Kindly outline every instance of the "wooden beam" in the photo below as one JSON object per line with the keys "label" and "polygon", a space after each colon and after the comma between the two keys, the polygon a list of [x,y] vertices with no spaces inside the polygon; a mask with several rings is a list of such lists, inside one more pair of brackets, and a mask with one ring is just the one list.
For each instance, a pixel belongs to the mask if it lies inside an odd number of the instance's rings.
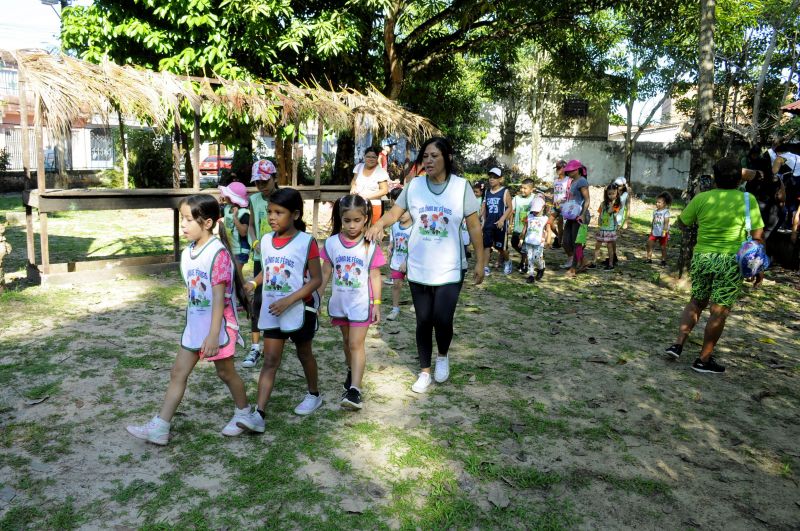
{"label": "wooden beam", "polygon": [[26,227],[26,242],[28,266],[35,266],[36,262],[34,232],[33,224],[32,207],[25,205]]}
{"label": "wooden beam", "polygon": [[[24,70],[20,69],[18,73],[19,79],[19,100],[22,150],[22,161],[25,181],[24,186],[25,191],[31,190],[32,184],[30,166],[30,130],[28,122],[27,85],[24,75]],[[26,205],[26,247],[28,262],[28,270],[36,264],[34,231],[32,213],[32,208]]]}
{"label": "wooden beam", "polygon": [[[35,130],[37,149],[37,191],[41,194],[45,192],[46,186],[46,179],[44,153],[44,128],[41,117],[42,111],[42,102],[41,97],[37,95],[36,99],[35,116]],[[48,214],[39,210],[40,251],[42,264],[42,272],[46,274],[50,272],[49,255],[48,223]]]}
{"label": "wooden beam", "polygon": [[[324,132],[324,125],[321,119],[318,116],[317,121],[317,135],[314,176],[314,187],[319,189],[321,181],[323,140]],[[318,235],[319,209],[319,200],[315,199],[313,204],[312,225],[312,235],[315,239]]]}

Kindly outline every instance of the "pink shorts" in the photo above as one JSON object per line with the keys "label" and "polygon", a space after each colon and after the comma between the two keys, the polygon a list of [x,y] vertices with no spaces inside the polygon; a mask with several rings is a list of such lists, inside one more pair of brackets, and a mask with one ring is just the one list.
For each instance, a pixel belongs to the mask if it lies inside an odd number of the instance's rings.
{"label": "pink shorts", "polygon": [[[346,318],[334,317],[330,319],[333,326],[365,327],[369,327],[372,323],[371,321],[363,322],[353,322]],[[373,305],[370,305],[370,316],[373,312]]]}
{"label": "pink shorts", "polygon": [[390,277],[391,279],[404,280],[406,277],[406,273],[404,272],[399,271],[391,269],[390,270]]}
{"label": "pink shorts", "polygon": [[[226,331],[229,338],[227,345],[221,346],[216,356],[209,358],[204,358],[205,361],[216,361],[228,358],[234,356],[238,337],[239,337],[238,330],[226,326]],[[195,351],[199,356],[199,350]]]}

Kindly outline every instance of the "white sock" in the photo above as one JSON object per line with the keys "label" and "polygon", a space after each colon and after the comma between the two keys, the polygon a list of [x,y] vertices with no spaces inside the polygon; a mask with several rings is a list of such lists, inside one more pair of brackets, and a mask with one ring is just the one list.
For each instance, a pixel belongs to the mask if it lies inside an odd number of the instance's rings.
{"label": "white sock", "polygon": [[399,306],[393,306],[392,309],[392,311],[396,311],[399,312],[400,310]]}
{"label": "white sock", "polygon": [[251,407],[248,403],[248,405],[241,409],[235,407],[235,415],[238,414],[250,414],[251,410]]}

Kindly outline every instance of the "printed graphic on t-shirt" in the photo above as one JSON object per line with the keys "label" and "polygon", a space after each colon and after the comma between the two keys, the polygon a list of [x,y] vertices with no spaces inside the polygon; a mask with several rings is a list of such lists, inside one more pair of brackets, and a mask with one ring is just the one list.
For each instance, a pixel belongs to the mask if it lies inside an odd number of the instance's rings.
{"label": "printed graphic on t-shirt", "polygon": [[394,237],[394,245],[393,252],[400,255],[406,255],[408,252],[408,243],[407,238],[405,234],[399,234]]}
{"label": "printed graphic on t-shirt", "polygon": [[197,269],[192,269],[187,272],[187,276],[189,289],[189,306],[197,308],[207,308],[211,304],[209,295],[210,283],[207,272]]}
{"label": "printed graphic on t-shirt", "polygon": [[660,237],[665,234],[664,227],[666,219],[669,218],[669,209],[664,209],[662,210],[656,210],[654,213],[652,223],[652,234],[655,236]]}
{"label": "printed graphic on t-shirt", "polygon": [[292,291],[289,281],[294,271],[295,265],[293,260],[283,257],[268,257],[264,260],[265,266],[263,272],[264,290],[287,293]]}
{"label": "printed graphic on t-shirt", "polygon": [[503,201],[503,196],[499,197],[486,197],[486,204],[487,214],[491,215],[492,214],[500,214],[500,206]]}
{"label": "printed graphic on t-shirt", "polygon": [[426,206],[419,209],[419,218],[418,231],[421,236],[426,236],[429,241],[433,237],[441,239],[448,237],[448,227],[452,214],[452,210],[439,206]]}
{"label": "printed graphic on t-shirt", "polygon": [[334,273],[334,284],[339,287],[358,289],[363,285],[363,276],[367,270],[364,260],[360,258],[348,255],[342,255],[335,258]]}

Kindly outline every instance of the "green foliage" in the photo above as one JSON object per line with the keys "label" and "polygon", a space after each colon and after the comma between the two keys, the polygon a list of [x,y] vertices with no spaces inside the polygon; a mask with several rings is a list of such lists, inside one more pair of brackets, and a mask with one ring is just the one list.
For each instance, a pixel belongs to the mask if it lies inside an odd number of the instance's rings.
{"label": "green foliage", "polygon": [[129,175],[132,186],[136,188],[171,188],[173,183],[172,164],[172,145],[170,137],[157,136],[150,130],[132,130],[127,133],[127,140],[129,152]]}
{"label": "green foliage", "polygon": [[7,169],[10,164],[10,154],[6,148],[3,148],[0,152],[0,175],[4,175]]}

